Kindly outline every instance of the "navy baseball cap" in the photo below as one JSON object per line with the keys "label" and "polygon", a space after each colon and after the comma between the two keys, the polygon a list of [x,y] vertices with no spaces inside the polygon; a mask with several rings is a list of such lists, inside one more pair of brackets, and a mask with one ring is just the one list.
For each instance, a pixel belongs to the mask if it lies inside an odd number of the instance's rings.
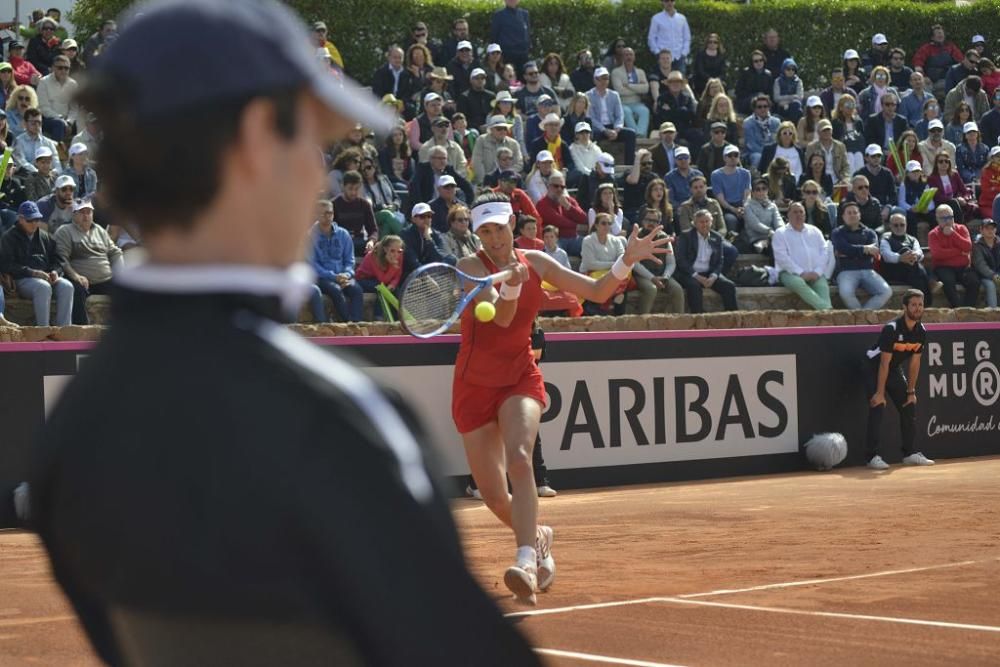
{"label": "navy baseball cap", "polygon": [[223,100],[268,93],[300,86],[310,91],[332,112],[386,133],[392,129],[393,118],[370,93],[321,64],[304,23],[291,9],[273,0],[155,0],[137,5],[123,16],[120,34],[95,65],[96,72],[105,72],[125,79],[131,87],[138,118],[147,120],[175,114],[194,107]]}
{"label": "navy baseball cap", "polygon": [[18,215],[29,221],[44,219],[37,205],[34,201],[28,200],[20,205],[18,209]]}

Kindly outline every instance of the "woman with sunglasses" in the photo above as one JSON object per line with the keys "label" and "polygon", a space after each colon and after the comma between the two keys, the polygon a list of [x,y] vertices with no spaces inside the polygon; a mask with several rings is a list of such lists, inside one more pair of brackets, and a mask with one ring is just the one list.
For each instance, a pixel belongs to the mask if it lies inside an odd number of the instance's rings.
{"label": "woman with sunglasses", "polygon": [[38,97],[33,87],[26,85],[18,85],[14,89],[7,102],[6,111],[8,129],[15,139],[25,131],[24,114],[28,109],[38,109]]}
{"label": "woman with sunglasses", "polygon": [[722,44],[721,39],[717,33],[710,33],[706,39],[705,46],[694,54],[690,82],[696,95],[701,95],[711,79],[719,80],[724,91],[727,68],[726,50]]}
{"label": "woman with sunglasses", "polygon": [[888,93],[893,93],[898,103],[900,95],[896,88],[889,85],[890,74],[888,68],[881,66],[876,66],[871,73],[868,86],[859,92],[858,103],[862,117],[868,117],[882,112],[882,98]]}
{"label": "woman with sunglasses", "polygon": [[0,109],[6,108],[9,99],[17,85],[14,78],[13,68],[9,62],[0,62]]}
{"label": "woman with sunglasses", "polygon": [[374,211],[380,238],[389,234],[398,234],[406,220],[401,211],[401,199],[389,178],[380,172],[377,162],[366,156],[362,161],[361,171],[363,187],[363,195],[372,205]]}
{"label": "woman with sunglasses", "polygon": [[801,202],[805,210],[807,224],[813,225],[823,233],[824,237],[828,239],[832,230],[831,219],[828,208],[822,201],[822,191],[819,185],[815,180],[807,179],[800,185],[800,191],[802,198]]}
{"label": "woman with sunglasses", "polygon": [[853,49],[847,49],[843,56],[842,67],[846,85],[857,93],[860,93],[865,87],[868,77],[864,69],[861,65],[861,60],[857,51]]}
{"label": "woman with sunglasses", "polygon": [[[931,98],[924,101],[922,109],[922,118],[913,127],[919,138],[922,142],[928,138],[930,131],[929,125],[931,121],[936,119],[940,120],[940,105],[936,98]],[[943,132],[943,124],[942,126],[942,134]]]}
{"label": "woman with sunglasses", "polygon": [[805,162],[804,150],[797,145],[798,141],[796,125],[790,121],[784,121],[779,124],[777,134],[777,142],[764,147],[757,169],[762,173],[766,173],[771,161],[776,157],[783,157],[789,165],[789,172],[796,179],[803,173]]}
{"label": "woman with sunglasses", "polygon": [[849,170],[852,174],[864,166],[864,152],[866,145],[863,120],[857,113],[857,102],[851,95],[842,95],[838,101],[832,114],[833,138],[844,143],[847,154]]}
{"label": "woman with sunglasses", "polygon": [[765,57],[762,51],[754,50],[750,56],[750,62],[741,72],[736,85],[736,110],[747,117],[753,112],[752,104],[757,94],[771,95],[773,79],[772,74],[765,66]]}
{"label": "woman with sunglasses", "polygon": [[956,147],[962,143],[964,138],[964,128],[965,124],[973,120],[971,108],[967,102],[963,101],[958,103],[944,131],[944,138],[956,146]]}
{"label": "woman with sunglasses", "polygon": [[966,123],[963,129],[964,137],[963,142],[956,148],[955,165],[964,183],[972,183],[989,160],[988,149],[980,140],[980,133],[977,123],[971,121]]}
{"label": "woman with sunglasses", "polygon": [[928,186],[938,189],[934,197],[935,205],[948,204],[952,209],[958,222],[963,222],[967,219],[972,219],[977,212],[972,193],[969,189],[961,176],[954,167],[951,157],[946,152],[941,151],[934,157],[932,174],[928,177]]}

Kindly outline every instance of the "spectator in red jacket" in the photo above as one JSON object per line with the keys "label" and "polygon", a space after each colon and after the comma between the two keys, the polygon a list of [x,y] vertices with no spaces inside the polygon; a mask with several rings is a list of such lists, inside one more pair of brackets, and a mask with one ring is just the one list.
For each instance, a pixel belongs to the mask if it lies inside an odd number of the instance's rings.
{"label": "spectator in red jacket", "polygon": [[935,83],[935,95],[944,91],[944,81],[949,68],[964,59],[964,54],[954,43],[946,40],[944,29],[941,25],[936,24],[931,27],[931,40],[918,48],[913,57],[913,64],[916,71],[923,73]]}
{"label": "spectator in red jacket", "polygon": [[582,248],[582,239],[578,232],[578,226],[587,226],[587,215],[574,198],[566,194],[565,176],[561,172],[555,171],[548,178],[546,196],[542,197],[537,204],[537,209],[544,226],[553,225],[559,229],[559,247],[566,251],[569,255],[579,256]]}
{"label": "spectator in red jacket", "polygon": [[518,216],[523,215],[530,216],[536,220],[540,219],[540,215],[530,196],[522,189],[517,187],[518,179],[518,174],[511,170],[505,170],[500,173],[498,177],[498,185],[492,190],[508,195],[514,214]]}
{"label": "spectator in red jacket", "polygon": [[953,212],[949,205],[938,206],[935,212],[937,225],[929,234],[928,239],[936,277],[942,284],[942,288],[951,307],[958,307],[960,303],[956,288],[956,284],[962,284],[965,290],[965,298],[961,301],[961,305],[973,307],[977,304],[980,284],[978,274],[971,267],[972,243],[969,230],[965,225],[956,224]]}
{"label": "spectator in red jacket", "polygon": [[979,209],[982,218],[993,218],[993,201],[1000,192],[1000,146],[994,146],[989,153],[989,161],[983,169],[980,176],[980,184]]}
{"label": "spectator in red jacket", "polygon": [[24,47],[21,43],[13,42],[9,47],[9,62],[13,68],[15,81],[18,85],[29,85],[36,86],[42,77],[41,72],[30,62],[24,58]]}

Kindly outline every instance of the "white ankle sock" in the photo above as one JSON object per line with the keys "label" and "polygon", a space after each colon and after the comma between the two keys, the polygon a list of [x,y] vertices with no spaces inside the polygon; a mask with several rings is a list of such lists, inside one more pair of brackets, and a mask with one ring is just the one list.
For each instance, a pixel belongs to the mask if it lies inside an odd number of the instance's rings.
{"label": "white ankle sock", "polygon": [[533,546],[521,546],[517,548],[516,562],[519,566],[526,565],[535,566],[536,562],[536,552]]}

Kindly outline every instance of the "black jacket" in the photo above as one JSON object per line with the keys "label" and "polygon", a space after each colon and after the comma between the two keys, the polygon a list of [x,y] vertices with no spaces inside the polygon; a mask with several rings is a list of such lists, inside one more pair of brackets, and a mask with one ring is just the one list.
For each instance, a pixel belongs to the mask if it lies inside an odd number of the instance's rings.
{"label": "black jacket", "polygon": [[[525,163],[525,171],[529,172],[533,165],[538,153],[544,150],[548,150],[548,144],[543,133],[529,144],[528,158]],[[566,174],[571,171],[575,171],[575,163],[570,150],[571,143],[567,143],[563,137],[561,156],[562,160],[562,171]]]}
{"label": "black jacket", "polygon": [[375,71],[372,80],[372,91],[374,95],[380,99],[387,94],[394,94],[397,98],[405,101],[405,95],[407,91],[404,88],[404,81],[408,72],[404,67],[401,71],[397,88],[394,93],[395,79],[388,64],[384,64]]}
{"label": "black jacket", "polygon": [[[121,639],[130,625],[153,622],[203,631],[245,625],[257,629],[251,644],[268,648],[268,636],[283,626],[343,648],[328,664],[537,665],[538,661],[468,572],[447,503],[432,479],[421,473],[425,436],[402,402],[391,398],[338,353],[318,349],[275,323],[281,316],[277,298],[220,291],[193,295],[119,289],[113,300],[112,324],[50,415],[35,452],[30,481],[33,520],[51,558],[53,569],[102,660],[121,665],[132,652]],[[174,664],[239,664],[240,645],[184,646],[184,637],[163,633]],[[308,648],[295,645],[279,660],[285,664],[307,663]],[[150,637],[130,634],[130,644],[148,652]],[[397,436],[416,458],[403,457]],[[194,660],[214,650],[214,660]]]}
{"label": "black jacket", "polygon": [[[436,196],[435,176],[430,163],[418,163],[409,184],[409,200],[407,204],[407,213],[417,203],[423,202],[428,203]],[[451,175],[464,195],[466,202],[473,202],[475,198],[473,187],[469,181],[458,173],[451,165],[445,167],[444,174]]]}
{"label": "black jacket", "polygon": [[6,273],[17,279],[30,277],[30,271],[55,272],[62,275],[62,264],[59,258],[55,242],[46,231],[38,229],[31,238],[18,226],[14,226],[0,237],[0,273]]}
{"label": "black jacket", "polygon": [[[864,122],[866,144],[876,144],[885,149],[886,126],[885,119],[881,112],[868,117]],[[908,124],[906,118],[897,114],[893,120],[893,138],[897,142],[902,133],[908,129]]]}
{"label": "black jacket", "polygon": [[[694,275],[694,264],[697,258],[698,250],[698,233],[696,228],[692,226],[689,230],[679,233],[676,238],[676,255],[677,271],[689,276]],[[710,263],[709,274],[721,275],[723,263],[723,237],[714,231],[710,231],[708,241],[712,251]]]}
{"label": "black jacket", "polygon": [[470,129],[479,129],[484,126],[492,110],[492,103],[497,94],[488,90],[476,91],[470,88],[457,97],[457,109],[466,116],[467,124]]}

